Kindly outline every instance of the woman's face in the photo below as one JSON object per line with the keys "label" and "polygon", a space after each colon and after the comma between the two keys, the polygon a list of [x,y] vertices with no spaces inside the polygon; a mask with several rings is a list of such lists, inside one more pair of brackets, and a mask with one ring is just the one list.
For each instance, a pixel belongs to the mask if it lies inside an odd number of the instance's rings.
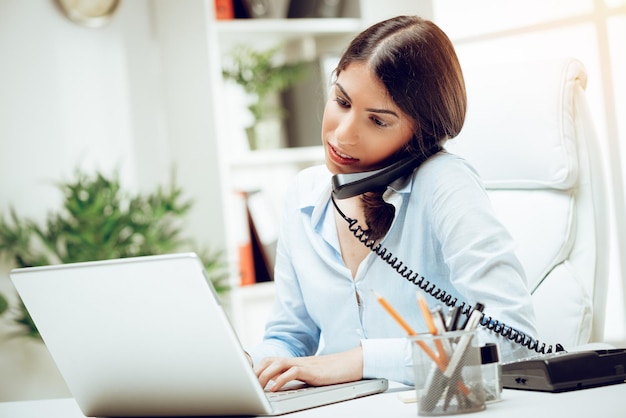
{"label": "woman's face", "polygon": [[412,138],[414,122],[395,105],[381,81],[376,77],[365,63],[351,63],[339,74],[325,107],[322,128],[322,140],[325,150],[326,165],[333,174],[367,171],[379,168],[390,163],[388,159],[403,147]]}

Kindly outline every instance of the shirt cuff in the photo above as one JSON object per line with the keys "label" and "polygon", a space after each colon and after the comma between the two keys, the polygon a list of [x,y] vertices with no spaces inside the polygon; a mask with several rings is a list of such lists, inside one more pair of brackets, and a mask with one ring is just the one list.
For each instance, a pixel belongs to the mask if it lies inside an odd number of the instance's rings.
{"label": "shirt cuff", "polygon": [[413,385],[414,379],[411,347],[408,338],[394,338],[392,339],[365,339],[361,340],[361,345],[363,353],[363,378],[384,378],[405,384]]}
{"label": "shirt cuff", "polygon": [[270,357],[293,357],[295,356],[291,353],[280,344],[272,340],[264,340],[264,341],[246,350],[246,352],[250,357],[253,363],[253,366],[255,366],[259,363],[265,358]]}

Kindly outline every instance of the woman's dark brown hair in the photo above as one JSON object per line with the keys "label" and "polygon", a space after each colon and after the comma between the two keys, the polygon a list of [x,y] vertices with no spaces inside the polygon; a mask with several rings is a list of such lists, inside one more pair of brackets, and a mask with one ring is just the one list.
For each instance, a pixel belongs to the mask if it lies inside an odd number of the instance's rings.
{"label": "woman's dark brown hair", "polygon": [[[412,138],[397,157],[411,154],[422,161],[439,151],[445,141],[458,135],[464,123],[467,102],[463,74],[454,47],[445,33],[432,22],[416,16],[399,16],[375,24],[358,35],[350,44],[341,58],[335,71],[337,76],[353,62],[365,62],[383,84],[396,105],[413,120],[415,126]],[[371,239],[380,239],[388,231],[393,218],[394,208],[382,200],[382,191],[375,191],[363,195],[367,227]]]}

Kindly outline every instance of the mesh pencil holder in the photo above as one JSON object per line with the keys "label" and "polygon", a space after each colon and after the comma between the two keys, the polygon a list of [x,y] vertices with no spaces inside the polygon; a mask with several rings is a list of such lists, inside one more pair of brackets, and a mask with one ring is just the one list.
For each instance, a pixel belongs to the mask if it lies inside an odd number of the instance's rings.
{"label": "mesh pencil holder", "polygon": [[479,411],[485,409],[485,399],[483,383],[481,372],[481,357],[476,330],[447,332],[439,335],[421,334],[409,337],[412,347],[418,415],[423,416],[437,416],[458,414]]}

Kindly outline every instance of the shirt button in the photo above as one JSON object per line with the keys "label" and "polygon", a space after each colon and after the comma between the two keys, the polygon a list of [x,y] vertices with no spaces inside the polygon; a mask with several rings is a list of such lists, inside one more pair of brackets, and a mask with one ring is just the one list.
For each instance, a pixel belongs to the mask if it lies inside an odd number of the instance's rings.
{"label": "shirt button", "polygon": [[357,334],[358,335],[362,337],[363,335],[363,333],[361,329],[359,328],[355,329],[355,330]]}

